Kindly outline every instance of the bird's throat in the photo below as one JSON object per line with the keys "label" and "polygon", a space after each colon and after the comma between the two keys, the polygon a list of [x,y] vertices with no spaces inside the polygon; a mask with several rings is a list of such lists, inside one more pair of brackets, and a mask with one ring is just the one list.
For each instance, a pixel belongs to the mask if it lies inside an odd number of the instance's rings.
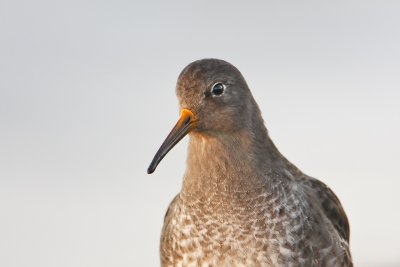
{"label": "bird's throat", "polygon": [[[258,189],[267,182],[264,174],[268,168],[273,168],[273,165],[279,164],[280,160],[280,155],[266,133],[259,141],[255,135],[250,136],[245,134],[245,132],[239,132],[235,134],[223,135],[207,135],[196,133],[191,133],[189,144],[187,163],[187,167],[184,178],[182,193],[193,198],[206,198],[210,196],[227,196],[231,197],[237,192],[250,192]],[[259,158],[260,154],[264,155],[263,162],[259,162],[255,159]]]}

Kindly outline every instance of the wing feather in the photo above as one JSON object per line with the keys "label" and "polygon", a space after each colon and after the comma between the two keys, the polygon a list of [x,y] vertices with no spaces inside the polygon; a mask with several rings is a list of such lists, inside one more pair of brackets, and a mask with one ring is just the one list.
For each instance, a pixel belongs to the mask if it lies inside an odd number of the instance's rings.
{"label": "wing feather", "polygon": [[338,198],[335,194],[327,185],[320,181],[316,179],[311,177],[306,176],[302,179],[302,183],[313,191],[320,202],[323,211],[326,216],[331,222],[342,238],[349,242],[350,235],[350,231],[349,222],[345,212]]}

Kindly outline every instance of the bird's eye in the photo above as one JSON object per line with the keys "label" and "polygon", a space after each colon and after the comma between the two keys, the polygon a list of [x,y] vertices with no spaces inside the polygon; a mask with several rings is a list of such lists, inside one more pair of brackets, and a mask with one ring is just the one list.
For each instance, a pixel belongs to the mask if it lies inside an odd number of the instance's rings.
{"label": "bird's eye", "polygon": [[215,83],[212,87],[211,91],[213,94],[214,95],[218,96],[223,94],[225,87],[225,85],[223,83],[219,82],[217,83]]}

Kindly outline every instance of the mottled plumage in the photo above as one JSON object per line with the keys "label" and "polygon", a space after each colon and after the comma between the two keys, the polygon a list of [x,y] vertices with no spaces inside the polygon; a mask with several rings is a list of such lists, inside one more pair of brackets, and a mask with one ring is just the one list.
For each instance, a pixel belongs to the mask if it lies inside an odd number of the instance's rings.
{"label": "mottled plumage", "polygon": [[[171,148],[189,132],[190,136],[186,171],[181,192],[174,198],[167,211],[162,232],[160,249],[162,266],[341,266],[352,266],[349,244],[349,224],[345,213],[337,197],[325,184],[304,174],[286,159],[277,149],[269,137],[258,107],[243,77],[235,67],[225,61],[214,59],[204,59],[192,63],[183,70],[177,82],[177,93],[182,111],[181,118],[159,150],[147,172],[152,173],[160,161]],[[222,87],[216,88],[217,83],[223,84],[223,93],[220,94]]]}

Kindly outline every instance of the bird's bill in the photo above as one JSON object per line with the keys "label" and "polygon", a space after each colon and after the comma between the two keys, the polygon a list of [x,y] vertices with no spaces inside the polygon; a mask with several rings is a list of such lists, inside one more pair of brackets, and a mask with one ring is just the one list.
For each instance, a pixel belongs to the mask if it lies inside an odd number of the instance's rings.
{"label": "bird's bill", "polygon": [[150,174],[154,172],[157,166],[168,152],[187,134],[192,130],[195,124],[194,114],[190,110],[186,109],[182,109],[181,112],[180,117],[176,124],[168,135],[155,155],[149,167],[148,168],[147,173]]}

